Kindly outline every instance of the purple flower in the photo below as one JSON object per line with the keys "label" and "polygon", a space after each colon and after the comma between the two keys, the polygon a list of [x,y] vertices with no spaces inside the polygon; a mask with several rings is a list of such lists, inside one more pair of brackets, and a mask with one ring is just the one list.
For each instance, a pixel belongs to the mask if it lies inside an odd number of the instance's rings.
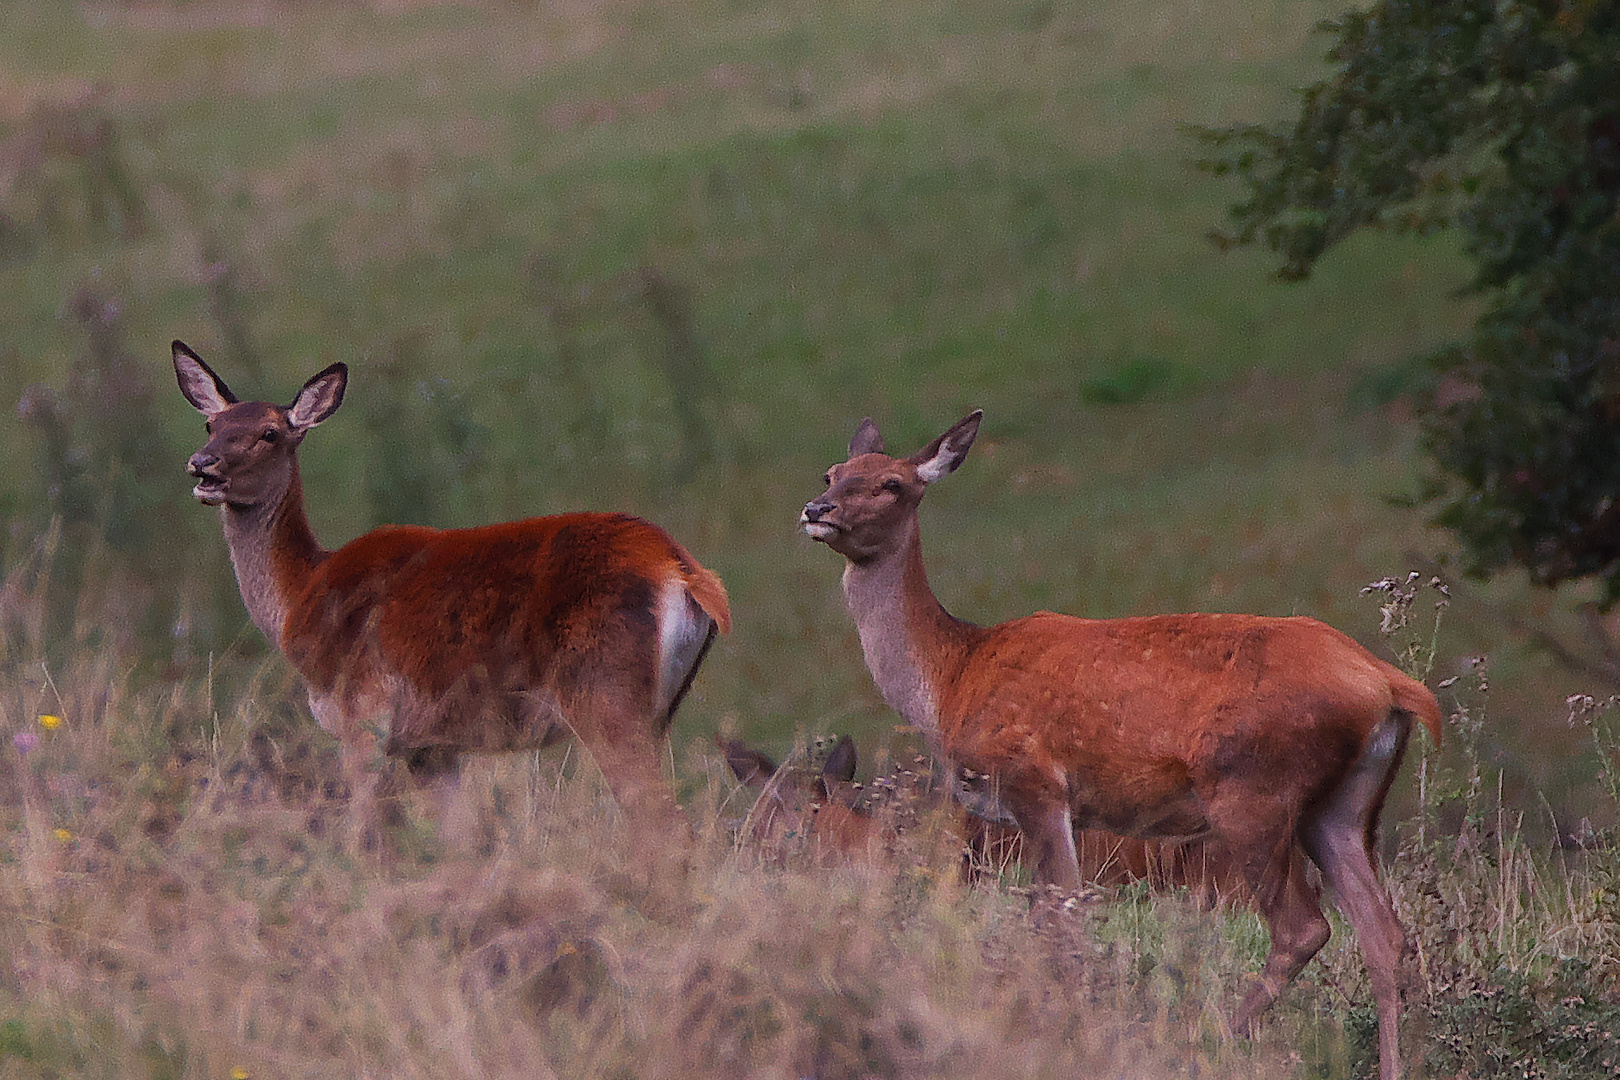
{"label": "purple flower", "polygon": [[37,746],[39,741],[39,735],[31,731],[19,731],[12,736],[12,744],[19,754],[25,755]]}

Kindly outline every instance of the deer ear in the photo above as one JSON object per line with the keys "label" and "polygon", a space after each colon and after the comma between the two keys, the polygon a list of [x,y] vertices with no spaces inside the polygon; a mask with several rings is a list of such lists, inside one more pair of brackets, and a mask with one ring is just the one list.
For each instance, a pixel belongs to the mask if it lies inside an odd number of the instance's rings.
{"label": "deer ear", "polygon": [[329,418],[342,403],[347,381],[347,367],[342,363],[334,363],[310,379],[287,408],[288,421],[294,430],[301,433]]}
{"label": "deer ear", "polygon": [[747,747],[739,741],[723,739],[716,734],[716,742],[723,751],[728,764],[736,778],[747,786],[762,787],[778,770],[777,764],[767,755]]}
{"label": "deer ear", "polygon": [[869,453],[882,453],[884,449],[883,438],[875,421],[869,416],[861,421],[849,445],[849,454],[850,458]]}
{"label": "deer ear", "polygon": [[176,340],[172,342],[173,363],[181,392],[192,405],[206,416],[211,417],[239,401],[225,383],[183,342]]}
{"label": "deer ear", "polygon": [[910,456],[909,460],[916,468],[918,478],[925,483],[932,484],[957,468],[965,458],[975,439],[983,414],[982,410],[974,410],[922,450]]}
{"label": "deer ear", "polygon": [[836,782],[850,783],[854,780],[857,767],[857,754],[855,745],[851,737],[846,734],[840,738],[828,756],[822,768],[822,778],[829,783]]}

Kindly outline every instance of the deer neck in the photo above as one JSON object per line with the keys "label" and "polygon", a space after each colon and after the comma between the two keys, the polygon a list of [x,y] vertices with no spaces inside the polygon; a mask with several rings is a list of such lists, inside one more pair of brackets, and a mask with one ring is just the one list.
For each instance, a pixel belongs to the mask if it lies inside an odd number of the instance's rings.
{"label": "deer neck", "polygon": [[866,663],[885,701],[936,745],[939,737],[939,690],[957,665],[970,638],[979,629],[952,617],[934,597],[925,573],[918,527],[914,518],[907,526],[908,534],[895,550],[859,563],[848,562],[843,578],[847,607],[859,631]]}
{"label": "deer neck", "polygon": [[305,513],[301,481],[295,460],[287,489],[279,502],[243,507],[223,505],[221,511],[225,536],[242,598],[253,623],[280,649],[288,606],[312,572],[327,555],[314,536]]}

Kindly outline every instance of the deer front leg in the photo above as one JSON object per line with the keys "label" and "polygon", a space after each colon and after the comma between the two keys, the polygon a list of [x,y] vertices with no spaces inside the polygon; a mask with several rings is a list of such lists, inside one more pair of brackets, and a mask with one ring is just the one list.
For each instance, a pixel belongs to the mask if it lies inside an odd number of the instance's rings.
{"label": "deer front leg", "polygon": [[478,808],[475,801],[463,795],[461,754],[455,747],[438,745],[391,752],[403,760],[411,785],[428,794],[440,837],[455,846],[466,847],[476,842],[478,835]]}
{"label": "deer front leg", "polygon": [[340,771],[347,797],[344,825],[346,843],[357,853],[378,847],[380,826],[379,789],[382,777],[383,749],[374,724],[344,710],[335,694],[318,695],[312,692],[309,699],[311,709],[319,725],[338,738]]}
{"label": "deer front leg", "polygon": [[362,730],[357,733],[347,733],[340,741],[339,755],[342,777],[348,792],[348,803],[345,815],[346,842],[356,852],[372,850],[379,846],[381,818],[379,798],[383,762],[379,741],[370,730]]}
{"label": "deer front leg", "polygon": [[1040,885],[1049,885],[1069,894],[1079,893],[1082,882],[1070,808],[1065,800],[1049,797],[1030,797],[1014,800],[1013,812],[1025,840],[1026,851],[1034,857],[1034,881]]}
{"label": "deer front leg", "polygon": [[1270,932],[1271,946],[1263,968],[1234,1017],[1234,1028],[1241,1033],[1252,1034],[1258,1016],[1271,1006],[1284,989],[1328,940],[1332,931],[1321,910],[1317,890],[1307,877],[1304,851],[1292,840],[1278,844],[1258,868],[1245,867],[1251,889]]}
{"label": "deer front leg", "polygon": [[1011,807],[1023,835],[1025,852],[1033,857],[1034,888],[1031,892],[1031,920],[1034,927],[1048,938],[1054,949],[1052,961],[1076,976],[1081,975],[1082,956],[1090,950],[1090,939],[1081,919],[1076,918],[1075,901],[1081,891],[1082,883],[1071,813],[1067,801],[1048,797],[1043,799],[1011,800]]}

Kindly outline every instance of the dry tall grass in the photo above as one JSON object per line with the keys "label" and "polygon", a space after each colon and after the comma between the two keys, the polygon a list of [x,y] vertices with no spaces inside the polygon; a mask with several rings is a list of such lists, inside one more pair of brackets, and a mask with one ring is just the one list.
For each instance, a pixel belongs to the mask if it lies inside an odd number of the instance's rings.
{"label": "dry tall grass", "polygon": [[[81,620],[81,643],[51,660],[26,630],[43,591],[13,578],[4,625],[4,742],[0,744],[0,938],[9,959],[0,994],[0,1077],[953,1077],[1346,1076],[1370,1066],[1371,1013],[1353,938],[1340,932],[1254,1043],[1230,1037],[1222,1019],[1265,946],[1259,923],[1247,913],[1201,914],[1186,898],[1129,890],[1037,926],[1013,883],[968,887],[949,866],[905,850],[881,869],[767,864],[731,840],[727,825],[747,808],[717,756],[679,763],[701,841],[684,876],[653,878],[627,859],[626,824],[591,770],[563,756],[475,760],[454,800],[455,839],[439,834],[429,808],[404,794],[381,852],[345,850],[334,750],[296,707],[282,669],[164,678],[139,676]],[[1551,856],[1527,850],[1473,762],[1420,761],[1434,799],[1405,835],[1390,877],[1417,946],[1408,1017],[1434,1075],[1620,1076],[1620,1047],[1612,1046],[1620,934],[1612,847]],[[1455,780],[1461,803],[1436,794]]]}

